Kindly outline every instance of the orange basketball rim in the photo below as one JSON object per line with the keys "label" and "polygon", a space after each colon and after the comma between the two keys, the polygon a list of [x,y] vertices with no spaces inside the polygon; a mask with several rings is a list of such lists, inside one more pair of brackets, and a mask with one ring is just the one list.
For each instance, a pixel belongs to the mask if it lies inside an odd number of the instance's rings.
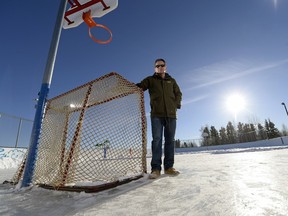
{"label": "orange basketball rim", "polygon": [[[111,30],[107,27],[101,24],[96,23],[93,19],[95,17],[99,18],[110,12],[116,8],[117,8],[118,4],[118,0],[68,0],[68,4],[69,3],[71,7],[65,12],[64,19],[63,27],[64,29],[73,28],[78,26],[83,22],[84,22],[88,25],[89,29],[89,35],[93,40],[95,42],[102,44],[106,44],[112,41],[112,34]],[[107,31],[110,35],[109,39],[107,40],[100,40],[94,37],[91,32],[91,29],[96,27],[101,28],[102,28]]]}
{"label": "orange basketball rim", "polygon": [[[111,42],[112,40],[112,31],[107,27],[101,24],[96,23],[93,19],[91,15],[91,10],[87,11],[89,12],[84,12],[82,16],[83,19],[86,24],[88,25],[89,29],[89,35],[92,40],[97,43],[102,44],[106,44]],[[102,40],[100,40],[94,37],[91,32],[91,28],[93,28],[94,27],[99,27],[105,29],[110,34],[110,38],[109,39],[104,41]]]}

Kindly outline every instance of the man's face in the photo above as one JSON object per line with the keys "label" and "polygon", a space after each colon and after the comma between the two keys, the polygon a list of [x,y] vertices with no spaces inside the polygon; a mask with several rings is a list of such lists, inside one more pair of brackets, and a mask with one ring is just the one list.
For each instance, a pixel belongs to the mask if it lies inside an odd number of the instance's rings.
{"label": "man's face", "polygon": [[161,74],[161,73],[165,73],[166,71],[166,64],[162,61],[157,61],[155,64],[155,72]]}

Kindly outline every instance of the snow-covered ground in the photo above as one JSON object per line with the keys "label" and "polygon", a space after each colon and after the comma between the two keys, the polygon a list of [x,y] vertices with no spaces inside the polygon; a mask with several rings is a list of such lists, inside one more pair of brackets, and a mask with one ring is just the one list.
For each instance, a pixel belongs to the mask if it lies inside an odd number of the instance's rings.
{"label": "snow-covered ground", "polygon": [[[277,144],[267,141],[244,147],[234,148],[227,146],[199,149],[194,148],[193,151],[176,153],[175,166],[181,173],[178,177],[170,177],[164,176],[156,180],[147,180],[147,175],[143,178],[118,187],[97,193],[82,193],[53,191],[35,187],[28,189],[16,189],[9,185],[0,185],[0,215],[17,215],[21,216],[50,215],[75,215],[80,216],[87,215],[96,216],[115,215],[119,216],[136,215],[196,215],[217,215],[222,216],[241,215],[245,216],[272,215],[283,216],[288,214],[288,189],[287,185],[288,173],[288,140],[282,140]],[[5,157],[0,159],[0,181],[11,178],[16,169],[19,159],[9,160]],[[150,157],[147,161],[149,166]]]}

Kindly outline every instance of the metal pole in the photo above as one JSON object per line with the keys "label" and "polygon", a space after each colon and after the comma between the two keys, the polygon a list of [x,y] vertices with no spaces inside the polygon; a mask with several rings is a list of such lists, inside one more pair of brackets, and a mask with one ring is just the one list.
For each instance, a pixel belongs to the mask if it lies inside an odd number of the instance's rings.
{"label": "metal pole", "polygon": [[19,138],[22,126],[22,122],[25,121],[29,122],[33,122],[32,120],[19,117],[12,115],[7,114],[0,112],[0,117],[3,116],[10,118],[13,118],[19,120],[19,122],[17,134],[15,146],[16,149],[18,146]]}
{"label": "metal pole", "polygon": [[62,28],[64,14],[67,6],[67,0],[61,0],[56,21],[54,29],[53,36],[51,43],[48,57],[45,70],[37,104],[31,136],[30,141],[29,149],[27,157],[23,179],[21,187],[26,187],[30,185],[33,177],[37,151],[38,145],[45,108],[49,90],[51,83],[56,56],[59,42]]}
{"label": "metal pole", "polygon": [[0,112],[0,117],[3,116],[5,116],[11,118],[17,119],[21,119],[25,121],[33,122],[33,120],[28,119],[16,116],[7,114],[5,113]]}
{"label": "metal pole", "polygon": [[286,106],[284,102],[280,103],[284,106],[286,113],[287,117],[288,115],[288,111]]}
{"label": "metal pole", "polygon": [[19,147],[18,146],[19,137],[20,133],[22,124],[22,119],[21,117],[19,122],[17,134],[15,148]]}

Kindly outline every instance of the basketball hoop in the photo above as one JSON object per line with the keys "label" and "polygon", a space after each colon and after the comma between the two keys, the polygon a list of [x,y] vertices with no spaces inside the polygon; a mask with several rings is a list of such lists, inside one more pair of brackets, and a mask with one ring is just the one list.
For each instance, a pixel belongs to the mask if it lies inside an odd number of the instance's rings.
{"label": "basketball hoop", "polygon": [[[107,27],[101,24],[96,23],[92,18],[91,14],[91,10],[87,11],[89,12],[84,12],[82,17],[85,23],[88,25],[89,29],[89,35],[92,40],[97,43],[102,44],[107,44],[111,42],[112,38],[112,31]],[[99,27],[104,29],[110,34],[110,38],[107,40],[106,41],[100,40],[94,37],[91,32],[91,28],[93,28],[94,27]]]}
{"label": "basketball hoop", "polygon": [[[96,23],[93,19],[93,17],[101,17],[115,9],[118,5],[118,0],[68,0],[68,2],[71,6],[65,13],[63,27],[64,29],[73,28],[78,26],[83,22],[84,22],[88,25],[89,29],[89,35],[92,40],[97,43],[102,44],[108,44],[112,39],[112,31],[107,27],[101,24]],[[110,34],[110,38],[107,40],[100,40],[96,38],[92,35],[91,30],[91,29],[95,27],[101,28],[105,30]]]}

